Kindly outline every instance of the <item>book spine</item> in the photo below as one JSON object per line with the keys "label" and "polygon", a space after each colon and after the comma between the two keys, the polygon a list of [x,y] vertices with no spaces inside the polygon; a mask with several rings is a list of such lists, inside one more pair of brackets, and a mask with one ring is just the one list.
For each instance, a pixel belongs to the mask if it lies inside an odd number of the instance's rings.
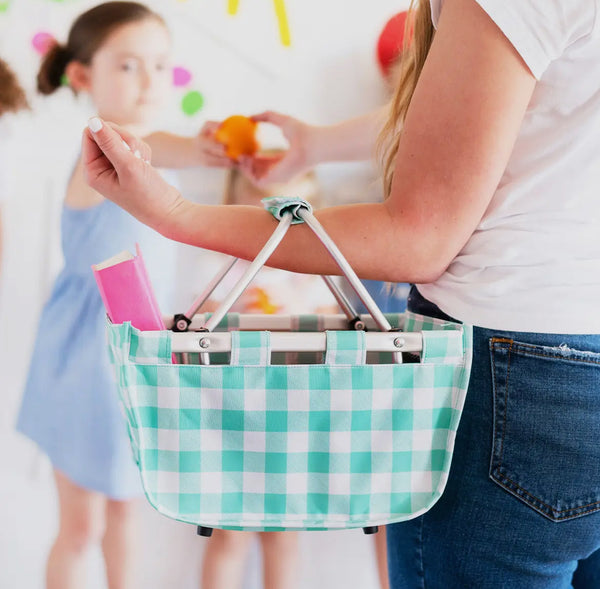
{"label": "book spine", "polygon": [[94,275],[100,294],[102,300],[107,314],[110,320],[115,323],[114,315],[111,308],[110,301],[110,296],[107,294],[102,277],[101,271],[99,271],[94,268],[92,268]]}

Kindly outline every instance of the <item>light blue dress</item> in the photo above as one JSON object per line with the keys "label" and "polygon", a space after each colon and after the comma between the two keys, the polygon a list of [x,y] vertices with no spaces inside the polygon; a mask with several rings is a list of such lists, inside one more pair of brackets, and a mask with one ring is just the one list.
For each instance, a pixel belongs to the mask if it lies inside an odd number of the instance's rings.
{"label": "light blue dress", "polygon": [[162,310],[166,310],[174,273],[174,244],[140,223],[109,200],[86,210],[63,207],[61,223],[62,243],[65,265],[43,310],[17,425],[17,429],[35,442],[48,456],[54,467],[79,486],[102,493],[113,499],[126,500],[142,493],[138,471],[133,460],[107,351],[105,330],[106,320],[104,307],[90,265],[98,263],[124,250],[134,253],[135,242],[139,243]]}

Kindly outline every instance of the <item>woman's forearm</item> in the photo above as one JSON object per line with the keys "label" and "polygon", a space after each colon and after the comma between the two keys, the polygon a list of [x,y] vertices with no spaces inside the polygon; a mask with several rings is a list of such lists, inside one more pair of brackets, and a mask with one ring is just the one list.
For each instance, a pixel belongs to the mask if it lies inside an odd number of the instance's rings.
{"label": "woman's forearm", "polygon": [[[434,278],[439,264],[431,259],[431,249],[423,245],[424,234],[395,218],[385,204],[362,204],[328,208],[315,214],[319,221],[361,278],[401,282],[425,282]],[[211,206],[194,204],[182,199],[169,216],[155,228],[171,239],[204,248],[214,250],[245,259],[254,259],[277,226],[277,221],[261,208],[250,206]],[[330,275],[339,274],[340,270],[334,260],[309,227],[302,224],[292,226],[268,262],[269,266],[305,273]]]}

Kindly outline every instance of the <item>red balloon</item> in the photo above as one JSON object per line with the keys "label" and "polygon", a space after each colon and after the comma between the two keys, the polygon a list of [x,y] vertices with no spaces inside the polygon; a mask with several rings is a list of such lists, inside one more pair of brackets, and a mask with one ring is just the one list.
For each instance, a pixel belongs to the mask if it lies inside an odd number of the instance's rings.
{"label": "red balloon", "polygon": [[379,37],[377,44],[377,54],[378,62],[384,76],[387,77],[393,64],[401,53],[403,48],[405,29],[408,13],[407,11],[403,11],[390,18],[385,25]]}

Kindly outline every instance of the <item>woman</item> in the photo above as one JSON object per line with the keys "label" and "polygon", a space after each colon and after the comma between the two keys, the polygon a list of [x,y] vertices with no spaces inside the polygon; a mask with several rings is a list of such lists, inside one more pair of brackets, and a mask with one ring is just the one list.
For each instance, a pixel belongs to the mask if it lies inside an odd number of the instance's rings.
{"label": "woman", "polygon": [[[416,284],[408,305],[417,312],[450,317],[475,325],[473,368],[447,489],[439,502],[423,517],[388,528],[391,587],[465,588],[508,587],[533,589],[570,586],[574,570],[600,547],[600,448],[596,441],[600,408],[600,313],[596,312],[600,294],[600,202],[596,192],[600,177],[600,23],[596,18],[598,0],[433,0],[414,6],[414,37],[387,124],[388,152],[385,180],[388,196],[385,203],[336,207],[318,212],[319,219],[361,277]],[[91,185],[164,235],[191,244],[247,258],[254,257],[275,223],[267,214],[250,208],[201,206],[186,202],[146,165],[123,150],[118,132],[94,118],[84,136],[86,174]],[[268,263],[290,270],[327,274],[338,270],[307,227],[294,227]]]}

